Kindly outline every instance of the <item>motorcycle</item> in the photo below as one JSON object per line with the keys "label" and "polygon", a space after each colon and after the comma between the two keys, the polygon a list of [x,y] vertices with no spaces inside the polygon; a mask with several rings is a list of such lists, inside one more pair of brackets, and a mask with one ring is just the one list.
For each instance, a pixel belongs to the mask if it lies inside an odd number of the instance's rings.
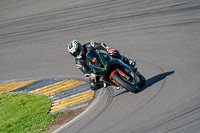
{"label": "motorcycle", "polygon": [[95,74],[100,77],[103,81],[110,85],[113,85],[117,87],[121,87],[126,89],[131,92],[136,93],[140,92],[140,87],[144,86],[146,82],[146,79],[138,72],[137,68],[134,67],[134,68],[126,64],[119,59],[113,57],[106,53],[103,53],[98,50],[90,50],[86,55],[86,59],[89,67],[90,67],[94,74]]}

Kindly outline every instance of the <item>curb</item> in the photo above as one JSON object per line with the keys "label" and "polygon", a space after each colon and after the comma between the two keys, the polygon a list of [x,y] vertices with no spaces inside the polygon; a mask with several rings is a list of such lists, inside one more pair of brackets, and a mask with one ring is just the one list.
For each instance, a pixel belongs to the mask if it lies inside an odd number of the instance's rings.
{"label": "curb", "polygon": [[15,92],[30,93],[37,93],[46,95],[50,98],[51,98],[53,103],[50,111],[51,113],[73,109],[74,109],[85,106],[89,104],[93,98],[95,92],[91,90],[88,83],[83,79],[78,79],[62,78],[58,79],[54,78],[47,78],[49,79],[29,80],[20,80],[4,82],[0,82],[0,93],[5,92],[11,93]]}

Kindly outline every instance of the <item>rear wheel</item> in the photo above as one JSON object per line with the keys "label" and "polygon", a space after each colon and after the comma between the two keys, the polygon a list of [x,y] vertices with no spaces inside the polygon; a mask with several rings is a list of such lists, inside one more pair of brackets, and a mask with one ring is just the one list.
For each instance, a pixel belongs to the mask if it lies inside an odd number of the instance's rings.
{"label": "rear wheel", "polygon": [[122,78],[120,74],[117,72],[116,72],[112,75],[111,79],[114,80],[115,84],[117,83],[118,84],[124,88],[134,93],[138,93],[139,91],[140,90],[136,88],[136,86],[130,83],[126,80]]}

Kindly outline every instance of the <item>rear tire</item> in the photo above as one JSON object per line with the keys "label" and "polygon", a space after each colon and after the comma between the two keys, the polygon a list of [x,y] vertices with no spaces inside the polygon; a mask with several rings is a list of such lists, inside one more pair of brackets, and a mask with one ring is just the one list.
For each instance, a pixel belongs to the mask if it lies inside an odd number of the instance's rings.
{"label": "rear tire", "polygon": [[117,73],[117,72],[113,74],[111,78],[121,86],[126,89],[134,93],[138,93],[139,91],[139,90],[135,88],[137,87],[133,85],[121,77],[119,73]]}

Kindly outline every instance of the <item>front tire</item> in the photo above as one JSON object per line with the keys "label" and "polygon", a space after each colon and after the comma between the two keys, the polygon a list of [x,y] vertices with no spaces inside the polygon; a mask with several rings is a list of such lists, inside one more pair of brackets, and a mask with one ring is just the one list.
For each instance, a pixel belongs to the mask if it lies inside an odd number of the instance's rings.
{"label": "front tire", "polygon": [[138,75],[140,79],[141,83],[137,86],[142,87],[145,85],[146,81],[146,80],[142,75]]}
{"label": "front tire", "polygon": [[121,77],[119,73],[115,72],[112,76],[111,79],[118,83],[119,85],[128,90],[134,93],[138,93],[140,91],[136,88],[137,87],[133,85]]}

